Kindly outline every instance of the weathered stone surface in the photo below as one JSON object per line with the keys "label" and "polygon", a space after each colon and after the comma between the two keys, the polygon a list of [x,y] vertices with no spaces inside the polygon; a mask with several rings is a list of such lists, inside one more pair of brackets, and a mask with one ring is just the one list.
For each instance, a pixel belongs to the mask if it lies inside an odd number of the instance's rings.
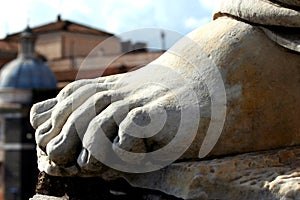
{"label": "weathered stone surface", "polygon": [[291,30],[287,29],[287,30],[280,28],[276,28],[272,27],[274,28],[262,28],[262,29],[266,34],[269,38],[278,44],[288,49],[298,52],[300,52],[300,29],[296,30]]}
{"label": "weathered stone surface", "polygon": [[68,197],[56,197],[44,195],[40,195],[39,194],[35,195],[32,199],[31,197],[30,200],[68,200]]}
{"label": "weathered stone surface", "polygon": [[[99,187],[99,184],[95,184],[95,180],[90,181],[83,178],[76,178],[63,183],[67,187],[66,192],[68,195],[58,198],[41,195],[37,195],[31,200],[48,199],[60,200],[69,199],[97,199],[116,200],[135,199],[139,200],[146,199],[150,200],[193,199],[202,200],[209,199],[232,200],[251,200],[255,199],[260,200],[296,200],[300,199],[300,147],[293,147],[284,149],[239,155],[203,161],[176,163],[158,171],[144,174],[128,174],[120,173],[119,177],[123,176],[135,187],[128,187],[126,183],[118,181],[114,185],[120,187],[116,190],[109,186],[113,183],[108,182]],[[108,191],[122,191],[108,194]],[[73,186],[69,185],[72,181]],[[154,192],[160,191],[164,193]],[[72,194],[69,193],[72,189]],[[89,191],[86,191],[88,187]]]}
{"label": "weathered stone surface", "polygon": [[[150,64],[136,71],[126,74],[95,79],[77,81],[68,86],[55,98],[35,105],[32,110],[31,117],[32,125],[37,128],[36,135],[38,146],[39,169],[53,175],[64,176],[103,176],[109,168],[132,173],[151,171],[167,165],[178,159],[197,159],[198,157],[228,155],[300,145],[299,128],[300,117],[299,112],[300,104],[299,79],[300,55],[283,47],[272,41],[260,27],[226,16],[221,16],[212,22],[190,33],[162,56]],[[262,20],[257,22],[267,25],[299,26],[300,20],[298,11],[274,5],[267,1],[232,1],[223,4],[231,13],[235,13],[236,17]],[[162,154],[156,154],[162,148],[167,146],[167,151]],[[172,143],[179,134],[179,139]],[[156,156],[148,157],[153,152]]]}
{"label": "weathered stone surface", "polygon": [[300,6],[300,1],[298,0],[275,0],[275,3],[277,1],[285,5],[290,6]]}
{"label": "weathered stone surface", "polygon": [[[264,25],[278,26],[289,27],[300,27],[300,12],[296,10],[283,7],[275,4],[271,1],[265,0],[249,0],[245,1],[241,0],[225,0],[221,2],[221,3],[218,9],[215,9],[219,12],[229,14],[247,21],[253,23]],[[216,18],[219,14],[215,14]],[[299,6],[299,1],[296,2]]]}
{"label": "weathered stone surface", "polygon": [[234,200],[242,199],[247,200],[259,199],[264,200],[295,200],[300,199],[300,147],[294,148],[284,149],[258,153],[246,154],[205,161],[195,162],[188,162],[176,163],[169,166],[162,170],[142,175],[126,174],[124,176],[132,185],[145,188],[159,190],[172,195],[185,199],[211,199]]}
{"label": "weathered stone surface", "polygon": [[[99,177],[106,180],[113,180],[123,176],[134,186],[160,191],[184,199],[265,199],[300,199],[300,193],[300,148],[292,147],[300,144],[299,114],[300,102],[300,72],[299,39],[300,15],[299,10],[266,0],[227,0],[222,3],[214,21],[190,33],[162,56],[150,64],[136,71],[125,74],[75,82],[64,88],[56,98],[34,105],[31,114],[31,123],[36,129],[39,170],[55,176]],[[291,6],[299,5],[294,0],[279,0]],[[73,195],[80,195],[76,189],[66,192]],[[189,160],[199,160],[199,156],[206,161],[182,162]],[[160,149],[167,149],[163,154]],[[106,189],[104,194],[110,196]],[[176,159],[177,163],[171,164]]]}
{"label": "weathered stone surface", "polygon": [[[235,0],[231,0],[227,1],[222,1],[214,16],[215,19],[223,15],[229,15],[241,20],[258,25],[262,25],[263,29],[268,37],[275,42],[280,45],[286,48],[290,49],[294,51],[300,52],[300,34],[299,30],[300,22],[300,8],[296,9],[285,7],[280,6],[272,1],[251,0],[247,1]],[[289,5],[299,5],[299,1],[287,0],[281,0],[281,3]]]}

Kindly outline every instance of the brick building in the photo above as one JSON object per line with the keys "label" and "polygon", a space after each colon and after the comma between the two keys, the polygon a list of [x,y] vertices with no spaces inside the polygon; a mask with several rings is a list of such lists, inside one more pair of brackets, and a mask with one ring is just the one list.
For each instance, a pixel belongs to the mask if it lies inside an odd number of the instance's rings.
{"label": "brick building", "polygon": [[[32,28],[33,33],[37,34],[36,49],[36,53],[41,60],[47,61],[51,69],[54,73],[58,82],[60,88],[68,83],[80,78],[92,78],[100,76],[126,72],[133,68],[142,66],[150,62],[162,54],[159,52],[146,52],[146,43],[139,43],[133,44],[129,41],[123,42],[113,34],[71,21],[62,19],[59,15],[56,21],[51,23]],[[0,40],[0,67],[17,56],[18,44],[21,32],[8,35],[2,40]],[[84,63],[85,59],[89,55],[89,62]],[[124,55],[124,50],[133,52]],[[89,53],[94,49],[92,55]],[[137,49],[142,49],[139,51],[134,51]],[[78,77],[78,71],[80,71],[79,75]]]}

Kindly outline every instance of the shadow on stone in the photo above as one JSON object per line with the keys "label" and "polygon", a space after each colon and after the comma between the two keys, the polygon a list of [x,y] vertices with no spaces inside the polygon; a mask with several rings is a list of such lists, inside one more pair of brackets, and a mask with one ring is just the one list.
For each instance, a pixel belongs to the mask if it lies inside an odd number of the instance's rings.
{"label": "shadow on stone", "polygon": [[[51,176],[45,173],[46,172],[41,172],[38,177],[38,181],[36,189],[37,194],[50,196],[54,199],[87,200],[97,200],[101,199],[110,200],[130,200],[134,199],[141,200],[178,200],[180,199],[157,191],[147,189],[137,188],[131,186],[123,179],[119,179],[112,181],[107,182],[100,178],[94,177],[89,178],[75,177],[59,177]],[[40,196],[38,197],[34,197],[33,200],[36,200],[44,197]]]}

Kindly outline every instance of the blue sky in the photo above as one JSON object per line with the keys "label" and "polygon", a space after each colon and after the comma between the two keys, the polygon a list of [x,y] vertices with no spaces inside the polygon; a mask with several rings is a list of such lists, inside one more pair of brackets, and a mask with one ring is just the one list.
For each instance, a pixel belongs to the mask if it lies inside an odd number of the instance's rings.
{"label": "blue sky", "polygon": [[[171,30],[179,34],[185,34],[198,27],[212,20],[213,7],[220,0],[128,0],[39,0],[2,0],[0,16],[0,38],[4,38],[7,33],[12,33],[20,31],[25,28],[27,23],[32,27],[55,21],[58,14],[60,13],[63,19],[71,20],[76,22],[81,23],[100,29],[116,34],[120,34],[122,39],[131,39],[129,35],[124,38],[122,36],[124,32],[130,31],[143,28],[154,28]],[[166,33],[167,43],[167,47],[177,36],[171,36]],[[136,40],[143,40],[149,42],[150,35],[145,36],[145,38],[132,35]],[[150,36],[160,38],[160,33],[153,34]]]}

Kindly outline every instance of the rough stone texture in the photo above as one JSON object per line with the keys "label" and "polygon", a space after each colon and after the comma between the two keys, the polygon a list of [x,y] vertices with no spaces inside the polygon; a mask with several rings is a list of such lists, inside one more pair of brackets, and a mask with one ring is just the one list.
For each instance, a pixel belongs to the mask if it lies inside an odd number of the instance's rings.
{"label": "rough stone texture", "polygon": [[297,52],[300,52],[300,29],[291,30],[289,29],[284,29],[276,27],[272,27],[274,28],[262,28],[262,29],[266,34],[269,38],[278,44],[284,47]]}
{"label": "rough stone texture", "polygon": [[259,199],[268,200],[282,199],[289,200],[295,200],[300,199],[300,147],[295,148],[290,148],[265,152],[246,154],[205,161],[195,162],[185,162],[173,164],[162,170],[142,175],[125,175],[126,178],[132,185],[145,188],[159,190],[172,195],[185,199],[211,199],[234,200],[240,199],[247,200]]}
{"label": "rough stone texture", "polygon": [[298,0],[274,0],[276,3],[276,1],[281,3],[287,6],[295,6],[299,7],[300,5],[300,1]]}
{"label": "rough stone texture", "polygon": [[[210,156],[259,151],[300,144],[299,129],[300,114],[299,72],[300,58],[299,54],[288,50],[276,44],[258,27],[227,17],[221,17],[216,20],[196,30],[188,35],[192,43],[185,38],[164,54],[150,65],[128,74],[75,82],[61,92],[58,97],[35,105],[32,111],[32,123],[37,130],[36,137],[39,148],[39,169],[53,175],[61,175],[65,176],[74,175],[87,176],[102,175],[107,169],[103,164],[103,160],[109,162],[115,152],[115,147],[120,147],[127,151],[144,153],[155,150],[169,143],[176,133],[180,118],[185,126],[182,143],[176,143],[166,156],[179,149],[184,149],[188,147],[185,142],[193,139],[193,126],[190,122],[196,119],[190,116],[179,118],[180,108],[172,95],[175,88],[177,97],[182,98],[183,106],[191,111],[195,111],[194,106],[199,105],[201,109],[201,118],[196,137],[193,143],[181,159],[198,158],[199,150],[207,137],[216,135],[207,133],[210,123],[217,123],[222,120],[218,118],[210,119],[211,106],[208,92],[205,83],[217,84],[212,70],[215,65],[220,71],[226,90],[226,102],[219,101],[219,107],[214,109],[222,116],[222,106],[227,106],[225,123],[221,135]],[[154,114],[156,119],[163,118],[161,108],[170,116],[163,129],[154,137],[149,140],[135,139],[127,135],[128,130],[151,135],[151,128],[144,132],[133,128],[137,124],[147,124],[147,118],[140,113]],[[132,162],[143,158],[133,156],[129,158],[120,152],[119,159],[128,159]],[[99,136],[103,129],[114,145],[108,143]],[[158,123],[164,120],[156,120],[156,124],[150,123],[154,130],[162,126]],[[168,87],[172,92],[155,86],[155,82]],[[150,81],[152,84],[143,84],[143,81]],[[217,141],[218,137],[211,139],[212,143]],[[124,164],[125,171],[131,169]],[[95,117],[95,108],[99,114]],[[142,168],[134,168],[137,172]],[[193,91],[197,98],[192,97]],[[179,78],[174,73],[180,74]],[[192,92],[188,89],[192,86]],[[213,99],[219,99],[218,95]],[[141,87],[136,89],[137,85]]]}
{"label": "rough stone texture", "polygon": [[[108,182],[103,185],[103,180],[91,179],[86,181],[84,178],[72,179],[73,185],[68,186],[77,191],[74,187],[81,188],[78,193],[74,192],[70,194],[70,188],[65,190],[67,194],[63,197],[53,199],[93,199],[92,197],[96,197],[95,199],[104,199],[109,200],[120,199],[135,199],[139,200],[146,199],[150,200],[193,199],[202,200],[209,199],[232,200],[251,200],[255,199],[262,200],[298,200],[300,196],[300,147],[293,147],[284,149],[245,154],[203,161],[176,163],[158,171],[144,174],[120,174],[133,186],[137,186],[138,188],[131,187],[122,181]],[[31,200],[48,199],[52,199],[48,196],[37,195]],[[113,189],[118,195],[108,195],[107,189]],[[64,185],[70,185],[70,180],[64,182]],[[89,188],[90,192],[86,192],[86,188]],[[53,181],[53,176],[48,181]],[[59,184],[55,187],[62,188]],[[38,193],[44,193],[41,189]],[[98,184],[102,182],[102,187]],[[162,193],[154,191],[161,191]]]}
{"label": "rough stone texture", "polygon": [[68,200],[68,197],[56,197],[44,195],[40,195],[39,194],[35,195],[32,199],[31,197],[30,200]]}
{"label": "rough stone texture", "polygon": [[[263,25],[277,26],[288,27],[300,27],[300,15],[299,11],[280,6],[275,4],[271,1],[265,0],[249,0],[245,1],[241,0],[225,0],[221,2],[220,7],[216,10],[222,13],[226,13],[250,22]],[[216,17],[219,15],[217,14],[214,16]],[[299,1],[297,3],[299,6]]]}
{"label": "rough stone texture", "polygon": [[299,30],[300,22],[300,15],[299,8],[293,8],[285,7],[286,4],[294,6],[299,5],[299,1],[287,0],[281,0],[281,2],[276,2],[280,4],[275,4],[276,1],[260,0],[251,0],[247,1],[235,0],[229,0],[227,1],[222,1],[222,2],[214,15],[215,19],[223,15],[229,15],[238,19],[257,25],[261,25],[267,36],[272,40],[278,44],[286,48],[290,49],[294,51],[300,52],[300,34]]}
{"label": "rough stone texture", "polygon": [[[181,40],[154,62],[138,70],[125,74],[75,82],[63,89],[56,98],[34,105],[31,114],[31,124],[37,129],[36,136],[40,171],[59,176],[100,177],[109,181],[123,176],[135,186],[162,191],[167,194],[186,199],[299,199],[299,148],[289,148],[259,153],[243,154],[247,153],[300,145],[299,113],[300,103],[300,72],[299,40],[300,14],[298,10],[281,6],[266,0],[227,0],[222,3],[214,21],[194,31]],[[181,162],[200,158],[210,159],[219,157],[219,159],[195,162]],[[161,170],[143,174],[133,174],[152,171],[154,166]],[[154,154],[165,148],[169,149],[163,154]],[[281,0],[289,5],[296,1]],[[70,194],[78,189],[72,189],[65,193]],[[100,195],[110,195],[107,190]],[[164,165],[160,164],[168,160],[172,161]],[[181,138],[173,143],[178,134]],[[169,165],[176,159],[178,163]],[[224,156],[242,154],[225,158]],[[157,155],[149,158],[150,153]]]}

